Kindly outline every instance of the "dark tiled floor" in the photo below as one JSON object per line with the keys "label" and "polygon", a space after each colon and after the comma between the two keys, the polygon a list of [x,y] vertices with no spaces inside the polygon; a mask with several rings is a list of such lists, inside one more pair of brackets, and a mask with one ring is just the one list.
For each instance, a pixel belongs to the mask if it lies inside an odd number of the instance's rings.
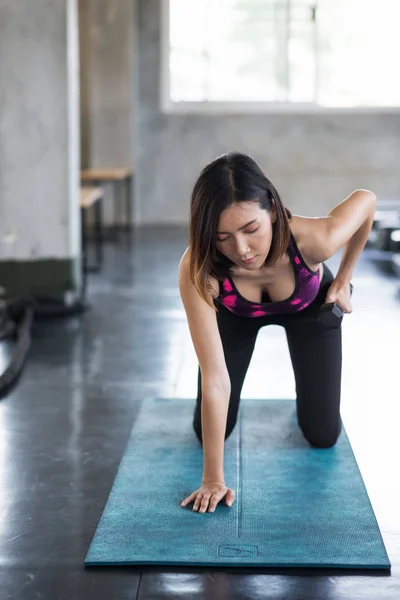
{"label": "dark tiled floor", "polygon": [[[392,574],[299,570],[234,570],[179,568],[132,568],[84,570],[83,562],[111,488],[143,395],[195,397],[197,365],[177,287],[177,264],[186,244],[186,232],[177,228],[150,228],[137,231],[132,247],[107,245],[105,274],[90,277],[89,298],[93,308],[80,317],[36,322],[33,331],[33,347],[21,382],[0,406],[0,600],[91,600],[184,598],[320,600],[400,599],[400,488],[398,470],[400,451],[399,421],[398,342],[400,338],[400,305],[397,294],[398,280],[377,267],[372,250],[364,253],[354,276],[353,314],[345,317],[342,416],[380,525],[392,566]],[[243,391],[243,397],[294,397],[294,382],[283,332],[271,327],[268,332],[261,331]],[[266,359],[274,376],[265,381]],[[338,259],[332,259],[330,266],[336,270]]]}

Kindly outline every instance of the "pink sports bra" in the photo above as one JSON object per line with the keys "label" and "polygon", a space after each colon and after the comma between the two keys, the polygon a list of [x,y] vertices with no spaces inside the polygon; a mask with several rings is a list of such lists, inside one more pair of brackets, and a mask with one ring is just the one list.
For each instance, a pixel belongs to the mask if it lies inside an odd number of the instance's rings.
{"label": "pink sports bra", "polygon": [[245,299],[238,291],[230,276],[219,283],[219,295],[215,302],[221,304],[237,316],[246,317],[260,317],[268,315],[288,314],[298,312],[306,308],[316,297],[318,293],[320,284],[320,279],[319,270],[315,271],[310,270],[304,261],[299,251],[295,240],[291,232],[288,252],[293,268],[295,279],[295,288],[293,294],[288,298],[284,300],[275,302],[270,300],[265,302],[257,303]]}

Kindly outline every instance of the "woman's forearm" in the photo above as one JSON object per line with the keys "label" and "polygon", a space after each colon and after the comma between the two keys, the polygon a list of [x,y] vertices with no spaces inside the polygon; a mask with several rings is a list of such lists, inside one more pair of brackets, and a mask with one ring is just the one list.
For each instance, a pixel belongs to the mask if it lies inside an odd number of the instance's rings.
{"label": "woman's forearm", "polygon": [[344,283],[351,281],[354,268],[368,239],[373,223],[374,215],[372,214],[363,224],[360,228],[350,239],[344,247],[343,250],[340,266],[335,279],[345,282]]}
{"label": "woman's forearm", "polygon": [[[353,274],[353,270],[368,239],[374,220],[376,205],[376,197],[374,193],[368,190],[355,190],[348,198],[333,208],[328,215],[334,218],[341,218],[343,223],[340,234],[345,233],[346,228],[351,230],[353,228],[353,233],[348,236],[348,240],[343,246],[343,251],[342,258],[339,269],[336,276],[336,280],[346,283],[350,281]],[[354,225],[358,223],[357,229],[354,231]]]}
{"label": "woman's forearm", "polygon": [[204,464],[202,481],[224,481],[224,446],[230,391],[225,389],[214,389],[211,391],[203,393],[202,398],[201,419],[202,417],[202,432]]}

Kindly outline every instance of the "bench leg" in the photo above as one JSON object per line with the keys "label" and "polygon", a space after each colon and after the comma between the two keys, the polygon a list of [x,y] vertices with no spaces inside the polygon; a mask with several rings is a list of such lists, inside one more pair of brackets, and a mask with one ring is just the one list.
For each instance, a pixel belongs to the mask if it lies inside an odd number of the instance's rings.
{"label": "bench leg", "polygon": [[88,265],[87,246],[87,231],[86,210],[81,208],[81,272],[81,298],[83,302],[86,296],[87,280]]}
{"label": "bench leg", "polygon": [[118,182],[114,182],[110,185],[112,185],[112,191],[113,213],[113,222],[112,229],[114,236],[120,231],[120,226],[118,217],[119,217],[121,211],[120,208],[121,205],[120,190]]}
{"label": "bench leg", "polygon": [[[92,183],[94,187],[100,187],[104,189],[105,195],[95,205],[94,212],[98,210],[97,217],[95,212],[95,218],[98,222],[98,224],[95,223],[95,235],[101,238],[101,244],[107,241],[115,241],[116,239],[115,225],[111,227],[111,231],[107,231],[107,235],[105,234],[103,220],[103,207],[98,208],[99,203],[109,199],[105,192],[111,193],[111,201],[115,204],[114,190],[113,183],[106,180],[93,180]],[[97,250],[98,263],[99,265],[102,259],[102,249]],[[113,218],[115,223],[115,208],[113,208]]]}
{"label": "bench leg", "polygon": [[95,215],[95,220],[94,224],[95,236],[96,260],[96,265],[97,271],[101,269],[103,262],[103,246],[104,238],[103,234],[102,203],[101,199],[96,202],[94,207]]}
{"label": "bench leg", "polygon": [[88,254],[88,242],[87,238],[88,234],[88,222],[87,217],[88,213],[88,209],[81,209],[81,234],[82,256],[82,281],[85,287],[87,282],[87,272],[97,272],[101,269],[103,262],[103,245],[104,237],[103,232],[102,209],[101,199],[96,202],[93,208],[94,212],[94,231],[95,253],[96,261],[94,265],[89,265]]}
{"label": "bench leg", "polygon": [[128,177],[127,176],[125,188],[126,210],[126,230],[131,233],[133,229],[133,222],[132,224],[133,214],[133,206],[132,189],[133,189],[132,182],[132,175]]}

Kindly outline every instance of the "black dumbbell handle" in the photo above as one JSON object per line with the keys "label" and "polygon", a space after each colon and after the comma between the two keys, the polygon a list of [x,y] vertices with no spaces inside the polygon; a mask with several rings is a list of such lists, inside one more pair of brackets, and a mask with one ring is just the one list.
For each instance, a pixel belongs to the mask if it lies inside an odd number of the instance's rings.
{"label": "black dumbbell handle", "polygon": [[340,318],[341,317],[343,316],[344,312],[343,308],[338,304],[336,302],[332,302],[330,303],[326,303],[320,307],[320,312],[330,313]]}
{"label": "black dumbbell handle", "polygon": [[[334,302],[326,303],[322,305],[321,304],[319,318],[321,322],[325,323],[327,325],[331,325],[335,323],[337,319],[339,319],[343,316],[344,312],[343,308],[338,304]],[[350,282],[350,294],[352,296],[353,286]]]}

